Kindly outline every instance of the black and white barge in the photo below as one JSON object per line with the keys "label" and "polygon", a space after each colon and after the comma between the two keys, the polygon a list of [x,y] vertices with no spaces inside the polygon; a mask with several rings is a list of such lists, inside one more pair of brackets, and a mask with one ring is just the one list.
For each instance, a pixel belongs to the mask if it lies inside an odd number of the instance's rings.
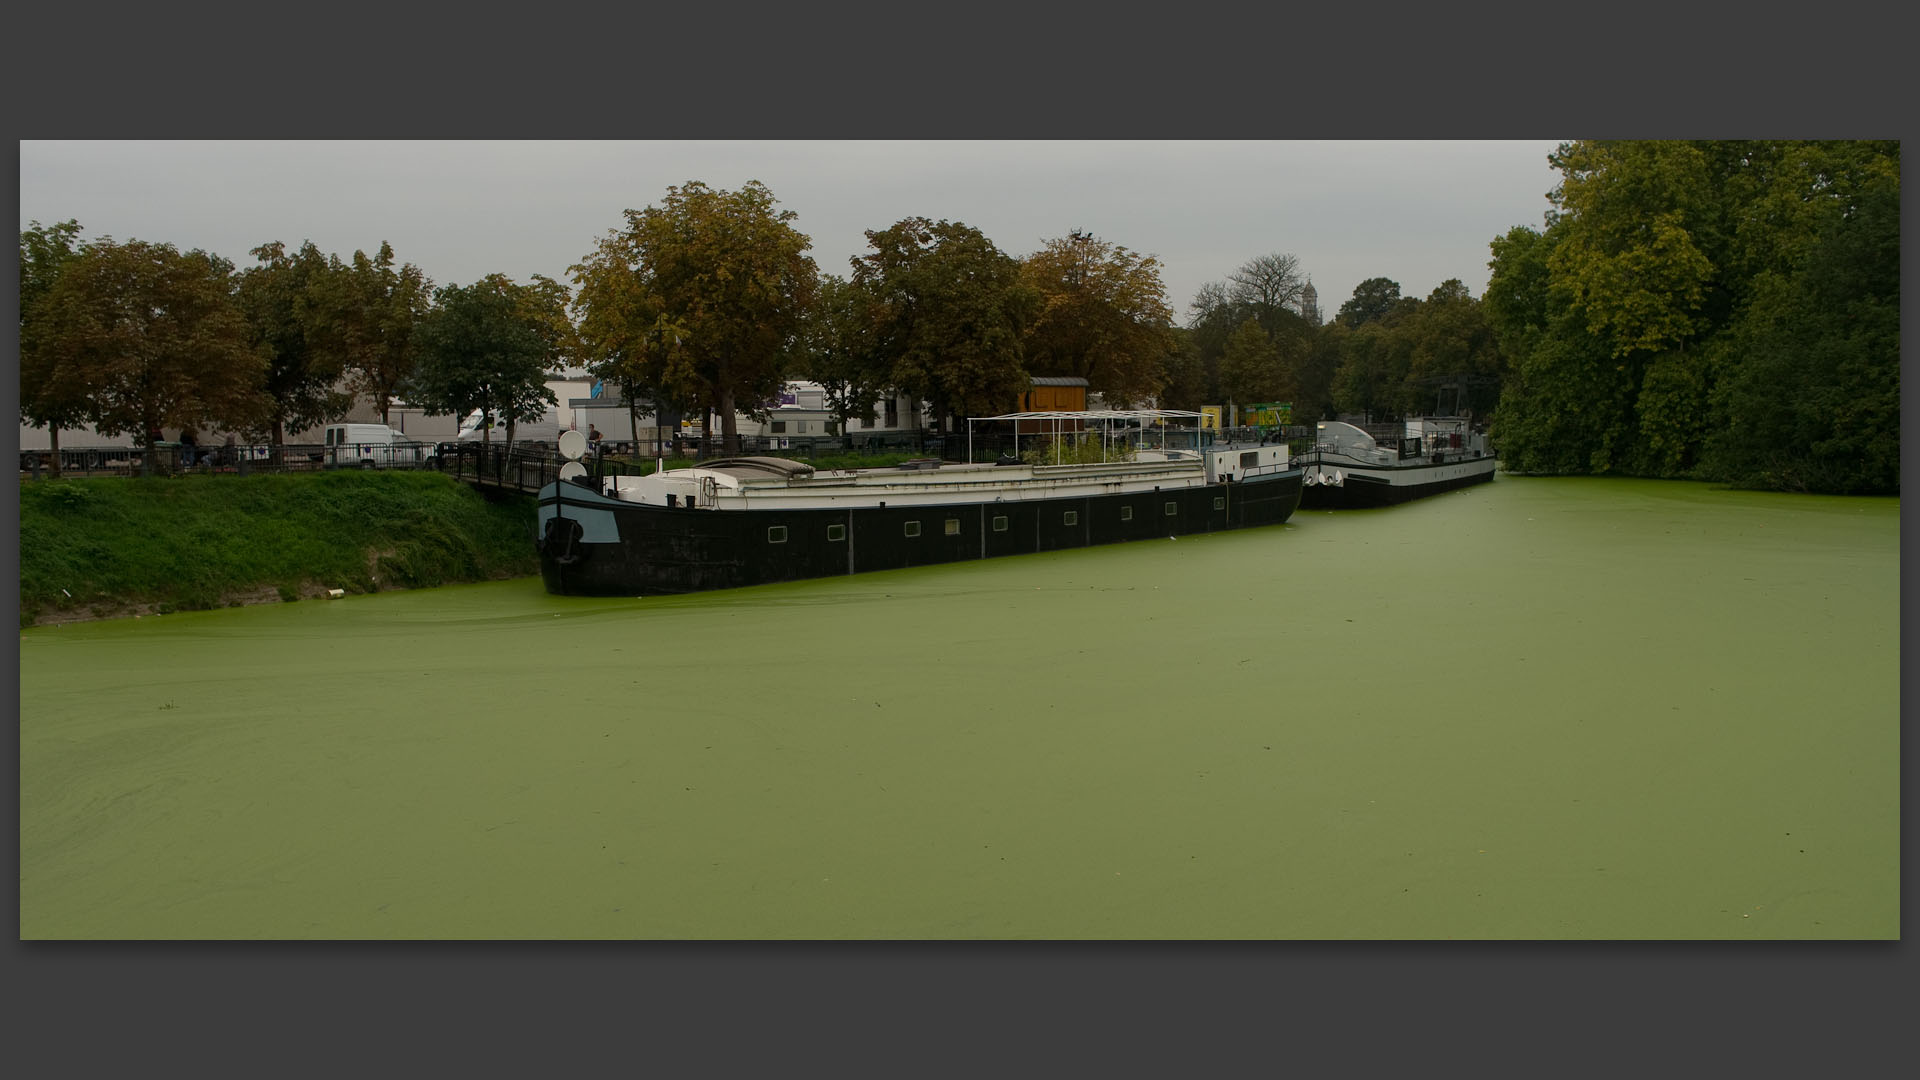
{"label": "black and white barge", "polygon": [[1424,417],[1405,420],[1403,433],[1396,438],[1378,439],[1355,425],[1330,420],[1317,424],[1315,446],[1300,457],[1304,484],[1300,505],[1309,509],[1363,508],[1384,506],[1493,480],[1497,459],[1482,433],[1472,431],[1467,419],[1454,417]]}
{"label": "black and white barge", "polygon": [[804,463],[766,456],[726,459],[644,476],[577,477],[548,484],[539,493],[537,539],[546,587],[556,594],[631,596],[672,594],[1281,524],[1300,504],[1303,474],[1283,445],[1145,447],[1147,425],[1196,414],[1156,411],[1121,414],[1074,414],[1070,422],[1083,434],[1090,419],[1126,417],[1127,458],[1090,464],[946,463],[859,470],[817,470]]}

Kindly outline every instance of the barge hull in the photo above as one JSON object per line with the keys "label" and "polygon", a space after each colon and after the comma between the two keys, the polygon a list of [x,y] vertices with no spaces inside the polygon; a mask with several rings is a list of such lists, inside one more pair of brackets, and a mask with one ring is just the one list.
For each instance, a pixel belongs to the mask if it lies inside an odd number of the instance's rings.
{"label": "barge hull", "polygon": [[1418,483],[1394,482],[1387,477],[1343,467],[1344,482],[1340,484],[1309,484],[1304,487],[1299,506],[1304,509],[1356,509],[1388,506],[1444,492],[1491,481],[1494,476],[1494,460],[1488,458],[1484,467],[1455,476]]}
{"label": "barge hull", "polygon": [[670,508],[621,501],[569,482],[549,483],[539,495],[539,542],[543,580],[550,592],[567,595],[636,596],[683,593],[1204,533],[1285,523],[1301,502],[1303,472],[1297,468],[1250,481],[1152,491],[1004,502],[747,511]]}

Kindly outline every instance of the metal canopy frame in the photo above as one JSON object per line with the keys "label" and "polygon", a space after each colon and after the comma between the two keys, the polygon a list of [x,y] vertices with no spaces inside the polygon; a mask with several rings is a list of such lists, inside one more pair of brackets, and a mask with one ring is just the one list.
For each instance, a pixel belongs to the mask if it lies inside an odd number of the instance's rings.
{"label": "metal canopy frame", "polygon": [[1161,450],[1165,449],[1166,420],[1191,420],[1196,422],[1192,430],[1197,434],[1199,429],[1198,421],[1205,415],[1197,411],[1156,409],[1130,410],[1028,411],[981,417],[968,417],[968,462],[972,464],[974,458],[973,441],[975,423],[1014,421],[1014,452],[1018,452],[1021,421],[1051,421],[1057,464],[1060,448],[1061,422],[1067,420],[1101,422],[1103,452],[1111,449],[1113,427],[1116,422],[1141,422],[1144,429],[1148,421],[1158,421],[1162,433]]}

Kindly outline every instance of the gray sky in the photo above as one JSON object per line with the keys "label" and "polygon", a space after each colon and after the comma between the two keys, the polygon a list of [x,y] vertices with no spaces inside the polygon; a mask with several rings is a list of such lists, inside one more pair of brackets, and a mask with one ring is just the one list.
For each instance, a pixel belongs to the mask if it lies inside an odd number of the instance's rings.
{"label": "gray sky", "polygon": [[591,252],[596,239],[623,224],[622,210],[655,204],[670,185],[696,180],[730,191],[755,178],[766,184],[813,244],[810,253],[822,271],[847,276],[849,259],[866,251],[864,233],[916,215],[974,225],[1009,255],[1024,256],[1075,228],[1160,259],[1169,301],[1183,325],[1194,292],[1256,256],[1283,251],[1297,256],[1329,318],[1364,279],[1384,275],[1422,298],[1447,278],[1460,278],[1477,298],[1487,285],[1490,240],[1517,225],[1540,227],[1557,177],[1545,161],[1553,142],[407,142],[21,142],[20,225],[78,219],[88,240],[104,235],[206,249],[248,267],[251,248],[276,239],[343,257],[390,242],[399,261],[417,264],[436,285],[466,284],[495,271],[524,282],[535,272],[569,283],[567,268]]}

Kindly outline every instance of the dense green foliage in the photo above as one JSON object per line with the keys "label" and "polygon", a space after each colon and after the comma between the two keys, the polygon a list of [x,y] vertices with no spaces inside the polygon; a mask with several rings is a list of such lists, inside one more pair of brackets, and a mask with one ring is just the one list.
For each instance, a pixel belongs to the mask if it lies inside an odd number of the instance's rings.
{"label": "dense green foliage", "polygon": [[1021,460],[1030,465],[1077,465],[1135,460],[1134,448],[1124,440],[1107,441],[1098,435],[1084,434],[1037,439],[1025,447],[1020,454]]}
{"label": "dense green foliage", "polygon": [[234,297],[245,319],[248,341],[266,362],[264,389],[268,398],[269,439],[273,445],[284,445],[286,433],[337,420],[351,407],[352,397],[340,386],[345,370],[345,350],[336,345],[337,336],[323,329],[332,321],[322,297],[328,295],[329,260],[309,241],[291,255],[279,241],[252,250],[258,264],[239,273]]}
{"label": "dense green foliage", "polygon": [[1496,240],[1486,308],[1513,368],[1493,431],[1508,465],[1524,471],[1699,478],[1748,487],[1833,493],[1890,493],[1899,489],[1899,145],[1870,142],[1672,142],[1565,143],[1550,159],[1563,175],[1545,231],[1519,228]]}
{"label": "dense green foliage", "polygon": [[798,345],[798,367],[823,388],[825,405],[838,431],[848,431],[853,420],[872,422],[876,405],[891,384],[891,362],[876,348],[878,325],[881,314],[871,292],[839,276],[824,273],[819,277],[815,303],[809,307],[803,320]]}
{"label": "dense green foliage", "polygon": [[[1275,253],[1254,258],[1232,271],[1224,281],[1205,284],[1191,304],[1188,332],[1169,373],[1169,386],[1179,388],[1179,395],[1168,395],[1171,407],[1196,408],[1202,403],[1235,404],[1281,400],[1294,404],[1294,416],[1312,420],[1331,413],[1332,356],[1314,346],[1322,333],[1300,313],[1307,283],[1294,255]],[[1195,388],[1205,388],[1198,397],[1192,396]]]}
{"label": "dense green foliage", "polygon": [[60,428],[84,423],[92,409],[82,380],[61,362],[63,358],[46,342],[48,320],[42,303],[64,268],[78,254],[80,227],[75,219],[47,227],[34,220],[20,235],[20,411],[23,422],[48,427],[52,449],[59,450]]}
{"label": "dense green foliage", "polygon": [[48,227],[34,222],[21,232],[22,420],[48,429],[52,447],[59,447],[59,429],[90,422],[106,435],[130,433],[142,441],[155,428],[216,428],[282,443],[287,432],[336,420],[348,412],[354,391],[365,394],[385,416],[394,394],[413,366],[412,329],[427,307],[426,279],[412,264],[395,270],[392,248],[383,242],[376,258],[356,251],[351,264],[323,254],[310,242],[290,253],[285,244],[271,241],[252,250],[258,264],[239,272],[222,257],[134,240],[118,243],[108,236],[81,243],[79,223],[71,220]]}
{"label": "dense green foliage", "polygon": [[554,304],[565,304],[540,285],[559,286],[537,276],[534,286],[521,286],[496,273],[465,287],[450,285],[436,292],[436,306],[423,319],[413,335],[420,359],[408,383],[409,396],[428,411],[463,416],[476,409],[482,413],[482,442],[489,441],[494,419],[505,416],[509,425],[509,442],[514,424],[537,418],[558,399],[544,384],[549,370],[559,365],[560,353],[552,327]]}
{"label": "dense green foliage", "polygon": [[1473,299],[1460,279],[1448,279],[1423,299],[1400,296],[1399,284],[1383,277],[1363,281],[1332,323],[1321,329],[1317,345],[1335,365],[1329,395],[1337,411],[1386,418],[1425,413],[1484,416],[1494,411],[1507,366],[1481,301]]}
{"label": "dense green foliage", "polygon": [[[352,389],[377,404],[383,423],[389,421],[391,405],[414,372],[419,358],[413,333],[431,309],[432,285],[418,266],[408,263],[396,269],[393,248],[384,240],[372,258],[357,250],[348,264],[330,256],[327,286],[320,299],[321,327],[329,344],[339,352]],[[536,288],[553,284],[535,275]]]}
{"label": "dense green foliage", "polygon": [[960,222],[907,218],[886,229],[866,231],[871,252],[853,261],[853,283],[869,294],[874,315],[874,346],[891,360],[890,383],[930,404],[938,430],[952,430],[951,417],[989,415],[1004,411],[1029,384],[1022,338],[1037,316],[1042,302],[1039,291],[1024,278],[1021,262],[1001,251],[978,229]]}
{"label": "dense green foliage", "polygon": [[421,587],[537,573],[531,497],[490,501],[448,477],[433,473],[344,471],[302,475],[190,476],[166,479],[78,479],[22,484],[20,498],[21,621],[70,615],[115,615],[152,605],[162,611],[216,607],[263,595],[294,599],[330,588],[364,593],[391,587]]}

